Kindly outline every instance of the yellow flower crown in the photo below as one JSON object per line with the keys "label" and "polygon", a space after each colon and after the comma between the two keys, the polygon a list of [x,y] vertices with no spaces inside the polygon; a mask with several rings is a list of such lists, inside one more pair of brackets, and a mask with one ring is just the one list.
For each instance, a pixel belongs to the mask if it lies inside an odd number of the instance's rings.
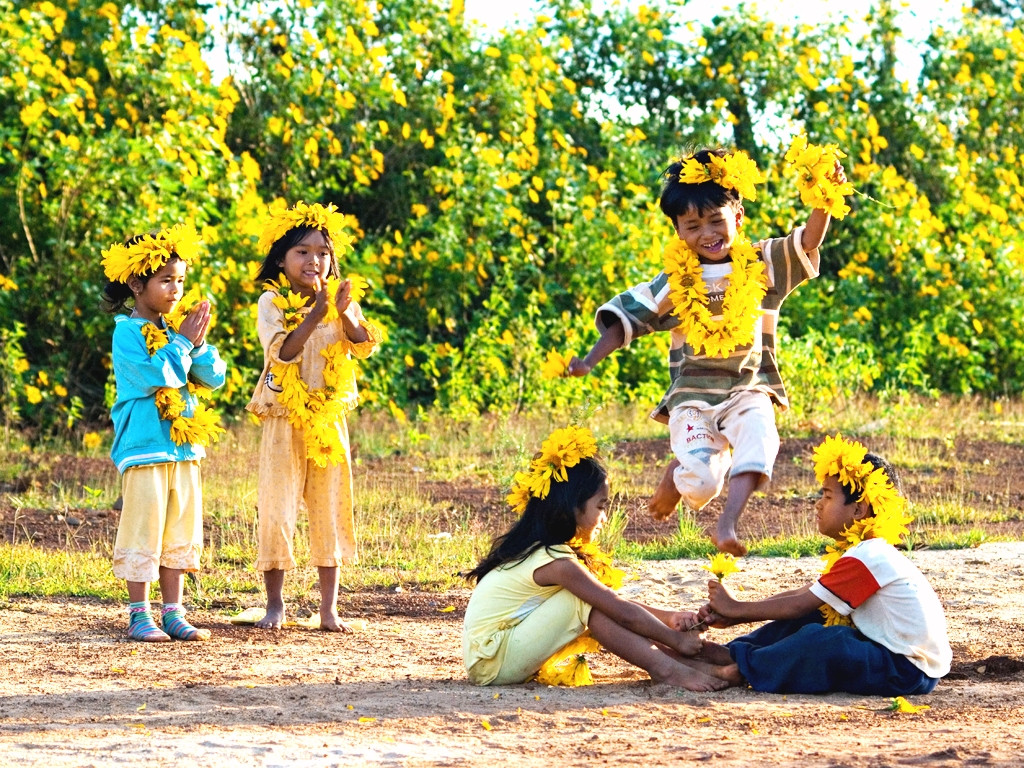
{"label": "yellow flower crown", "polygon": [[112,282],[126,283],[131,277],[152,274],[166,264],[175,255],[191,267],[198,259],[200,239],[194,227],[186,224],[178,224],[153,234],[145,234],[129,245],[115,244],[102,252],[102,262],[105,276]]}
{"label": "yellow flower crown", "polygon": [[565,428],[557,429],[544,441],[539,452],[532,460],[528,472],[516,472],[512,489],[506,499],[519,515],[524,512],[531,497],[544,498],[548,495],[552,480],[558,482],[567,480],[567,469],[573,467],[583,459],[593,457],[597,452],[597,443],[591,431],[586,428],[571,426]]}
{"label": "yellow flower crown", "polygon": [[828,476],[836,476],[841,484],[859,493],[856,501],[867,501],[872,508],[875,517],[902,517],[906,502],[882,468],[876,467],[864,459],[868,451],[860,442],[848,440],[838,433],[835,437],[828,437],[814,450],[815,474],[819,484]]}
{"label": "yellow flower crown", "polygon": [[813,451],[815,475],[820,484],[826,476],[836,476],[841,484],[859,493],[857,501],[866,501],[872,508],[872,515],[856,521],[842,532],[843,539],[826,548],[824,573],[828,571],[847,549],[868,538],[881,538],[896,547],[908,532],[907,525],[914,519],[906,513],[906,501],[892,483],[884,470],[865,460],[867,449],[859,442],[848,440],[838,434],[834,437],[828,437]]}
{"label": "yellow flower crown", "polygon": [[713,153],[709,153],[709,160],[707,164],[702,163],[694,157],[679,160],[682,165],[678,177],[679,182],[685,184],[698,184],[706,182],[713,182],[726,189],[734,189],[743,199],[756,200],[756,184],[763,183],[766,179],[753,160],[744,151],[737,151],[720,157]]}
{"label": "yellow flower crown", "polygon": [[258,249],[266,254],[276,241],[292,229],[301,226],[308,226],[326,233],[332,243],[336,254],[344,249],[351,249],[354,238],[345,231],[344,216],[332,202],[325,206],[317,203],[309,204],[299,201],[289,209],[283,201],[277,201],[270,206],[270,216],[258,243]]}

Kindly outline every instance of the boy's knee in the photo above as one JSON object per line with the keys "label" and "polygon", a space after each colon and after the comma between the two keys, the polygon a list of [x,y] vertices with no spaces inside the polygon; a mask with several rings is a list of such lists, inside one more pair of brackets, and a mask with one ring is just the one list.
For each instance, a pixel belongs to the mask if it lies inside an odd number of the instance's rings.
{"label": "boy's knee", "polygon": [[696,473],[679,465],[673,473],[673,481],[685,504],[691,510],[698,511],[704,507],[721,493],[723,484],[709,474]]}

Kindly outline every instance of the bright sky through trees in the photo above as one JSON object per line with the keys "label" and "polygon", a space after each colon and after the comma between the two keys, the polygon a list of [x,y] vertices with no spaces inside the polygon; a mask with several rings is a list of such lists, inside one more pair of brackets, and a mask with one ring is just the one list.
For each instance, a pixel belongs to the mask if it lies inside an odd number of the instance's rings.
{"label": "bright sky through trees", "polygon": [[[691,2],[680,7],[677,12],[681,20],[691,20],[705,23],[717,15],[743,5],[764,17],[783,24],[816,24],[845,13],[855,20],[862,18],[878,4],[877,0],[816,0],[796,6],[791,0],[756,0],[749,3],[730,3],[721,5],[710,3]],[[894,5],[899,13],[899,22],[904,31],[906,50],[900,60],[906,69],[896,74],[904,78],[914,78],[920,61],[915,49],[935,25],[951,23],[961,16],[964,0],[895,0]],[[536,13],[538,3],[533,0],[507,0],[501,3],[490,0],[465,0],[465,11],[467,20],[478,22],[492,32],[529,18]],[[614,0],[636,7],[645,4],[651,6],[662,5],[651,0]]]}

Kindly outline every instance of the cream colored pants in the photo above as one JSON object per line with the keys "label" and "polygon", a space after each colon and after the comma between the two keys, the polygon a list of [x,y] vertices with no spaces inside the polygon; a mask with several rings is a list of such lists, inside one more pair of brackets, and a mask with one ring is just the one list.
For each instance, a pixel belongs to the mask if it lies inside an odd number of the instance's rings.
{"label": "cream colored pants", "polygon": [[736,474],[752,472],[762,475],[757,490],[763,490],[768,486],[780,445],[773,404],[767,395],[758,391],[745,391],[734,394],[722,404],[700,408],[690,406],[677,408],[670,415],[669,427],[672,451],[680,463],[673,475],[675,485],[687,507],[693,510],[700,510],[721,493],[727,478]]}
{"label": "cream colored pants", "polygon": [[307,458],[302,430],[294,428],[285,417],[267,417],[262,424],[258,497],[258,530],[259,548],[256,570],[290,570],[296,566],[293,541],[300,507],[304,501],[308,516],[310,543],[310,566],[331,567],[357,561],[357,546],[355,537],[352,484],[347,427],[343,421],[340,425],[346,457],[341,463],[321,468]]}

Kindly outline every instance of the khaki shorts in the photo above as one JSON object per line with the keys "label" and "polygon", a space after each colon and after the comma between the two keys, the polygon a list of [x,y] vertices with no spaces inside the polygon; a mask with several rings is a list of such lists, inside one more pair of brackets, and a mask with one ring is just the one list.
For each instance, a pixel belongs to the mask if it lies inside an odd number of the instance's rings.
{"label": "khaki shorts", "polygon": [[339,464],[320,467],[307,458],[303,431],[295,427],[285,417],[268,417],[262,423],[258,496],[258,532],[259,546],[256,570],[289,570],[295,567],[294,540],[300,508],[304,505],[308,516],[309,544],[309,565],[319,567],[335,567],[357,561],[351,470],[349,464],[349,446],[346,422],[342,421],[337,425],[345,452],[345,459]]}
{"label": "khaki shorts", "polygon": [[133,582],[149,583],[158,580],[160,567],[194,572],[198,570],[203,540],[202,517],[202,485],[199,461],[181,461],[131,467],[124,472],[122,480],[123,505],[113,552],[113,573],[118,578]]}

